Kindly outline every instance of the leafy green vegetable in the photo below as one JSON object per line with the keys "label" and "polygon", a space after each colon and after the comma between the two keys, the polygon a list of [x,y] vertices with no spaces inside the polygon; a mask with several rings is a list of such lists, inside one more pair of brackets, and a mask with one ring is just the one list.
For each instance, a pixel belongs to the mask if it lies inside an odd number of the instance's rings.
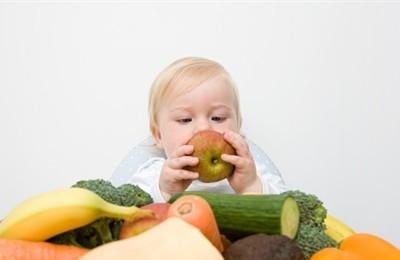
{"label": "leafy green vegetable", "polygon": [[88,248],[92,248],[112,241],[117,240],[122,221],[110,218],[101,218],[83,227],[72,230],[58,235],[54,237],[49,239],[50,242],[58,244],[62,244],[71,245]]}
{"label": "leafy green vegetable", "polygon": [[[73,245],[88,248],[93,248],[98,246],[118,239],[121,226],[123,221],[118,219],[108,218],[105,217],[97,220],[83,227],[68,231],[49,239],[50,242],[60,244]],[[96,179],[92,180],[82,180],[75,183],[72,187],[84,188],[93,191],[105,200],[111,203],[122,206],[135,206],[140,207],[153,202],[151,196],[136,185],[128,184],[121,185],[120,187],[114,187],[111,182],[101,179]]]}
{"label": "leafy green vegetable", "polygon": [[[90,190],[94,192],[102,198],[107,201],[111,203],[119,205],[123,205],[121,202],[121,197],[119,192],[116,187],[113,186],[111,182],[101,179],[95,179],[91,180],[81,180],[71,186],[74,187],[82,188]],[[131,196],[133,195],[132,193]]]}
{"label": "leafy green vegetable", "polygon": [[140,207],[148,204],[152,202],[154,202],[153,201],[150,195],[141,189],[137,186],[132,184],[123,184],[116,189],[118,189],[121,201],[121,204],[125,206],[131,206],[136,205],[134,206]]}
{"label": "leafy green vegetable", "polygon": [[295,241],[302,250],[306,258],[309,259],[316,252],[327,247],[338,247],[337,243],[325,234],[325,226],[324,221],[327,215],[327,211],[322,202],[318,197],[312,194],[307,194],[298,190],[288,191],[281,194],[291,195],[295,199],[298,204],[300,212],[300,223],[298,232],[295,238]]}
{"label": "leafy green vegetable", "polygon": [[295,236],[295,241],[302,250],[304,254],[306,259],[310,259],[313,254],[318,251],[324,248],[329,247],[338,247],[338,244],[332,239],[324,233],[324,230],[319,227],[309,224],[301,224],[298,231],[296,238]]}

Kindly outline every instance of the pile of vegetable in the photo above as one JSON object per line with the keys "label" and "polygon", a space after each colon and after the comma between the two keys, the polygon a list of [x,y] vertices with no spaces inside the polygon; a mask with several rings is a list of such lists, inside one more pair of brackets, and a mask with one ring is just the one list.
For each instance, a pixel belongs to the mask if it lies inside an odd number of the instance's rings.
{"label": "pile of vegetable", "polygon": [[167,203],[153,203],[151,196],[137,186],[129,183],[115,188],[110,182],[100,179],[79,181],[69,188],[46,192],[30,198],[13,209],[0,223],[0,259],[31,259],[35,260],[76,259],[92,260],[111,259],[177,259],[242,260],[253,259],[296,260],[339,260],[352,259],[364,260],[380,259],[391,260],[400,259],[400,250],[381,238],[372,235],[356,233],[346,225],[327,213],[327,210],[317,196],[296,190],[274,195],[253,194],[247,195],[200,192],[184,192],[175,194]]}
{"label": "pile of vegetable", "polygon": [[[103,217],[87,225],[58,235],[49,239],[48,241],[54,243],[59,244],[72,245],[91,249],[100,245],[117,240],[119,235],[120,229],[122,224],[122,220],[108,217]],[[92,191],[98,195],[104,200],[117,205],[124,206],[135,206],[140,207],[153,202],[151,196],[144,191],[138,186],[130,184],[125,184],[118,187],[114,187],[111,182],[100,179],[96,179],[92,180],[85,180],[79,181],[71,187],[82,188]]]}

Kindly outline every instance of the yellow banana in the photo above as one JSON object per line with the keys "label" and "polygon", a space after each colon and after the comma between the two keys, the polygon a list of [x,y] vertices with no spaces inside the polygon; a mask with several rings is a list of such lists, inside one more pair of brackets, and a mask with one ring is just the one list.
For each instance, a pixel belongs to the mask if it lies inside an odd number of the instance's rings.
{"label": "yellow banana", "polygon": [[326,228],[325,232],[327,235],[338,243],[340,243],[342,240],[355,233],[350,227],[341,221],[331,215],[328,214],[324,222],[326,226]]}
{"label": "yellow banana", "polygon": [[151,211],[138,208],[134,206],[130,207],[124,207],[109,203],[93,192],[82,188],[68,188],[64,189],[60,189],[39,194],[21,203],[10,212],[0,224],[0,238],[11,239],[18,239],[34,241],[43,241],[58,234],[86,225],[102,217],[106,217],[130,220],[141,217],[152,215]]}

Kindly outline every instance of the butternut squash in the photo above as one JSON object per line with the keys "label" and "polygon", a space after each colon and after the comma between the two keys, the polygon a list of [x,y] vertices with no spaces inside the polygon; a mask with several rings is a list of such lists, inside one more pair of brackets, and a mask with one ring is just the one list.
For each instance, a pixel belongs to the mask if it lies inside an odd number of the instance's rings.
{"label": "butternut squash", "polygon": [[136,236],[122,240],[117,241],[106,244],[92,250],[81,258],[81,260],[103,260],[116,259],[123,260],[138,259],[155,260],[164,259],[185,260],[189,259],[194,260],[223,260],[222,256],[219,252],[197,228],[176,217],[171,217],[154,227]]}

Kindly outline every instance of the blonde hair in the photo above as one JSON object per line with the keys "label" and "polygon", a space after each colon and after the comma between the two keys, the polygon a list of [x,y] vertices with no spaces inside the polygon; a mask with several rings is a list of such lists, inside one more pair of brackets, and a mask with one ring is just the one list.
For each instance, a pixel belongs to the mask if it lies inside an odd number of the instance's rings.
{"label": "blonde hair", "polygon": [[153,134],[158,127],[157,116],[163,101],[169,97],[172,92],[176,93],[178,95],[182,94],[190,90],[204,82],[216,76],[222,76],[232,89],[234,96],[234,105],[239,128],[240,128],[242,119],[240,111],[239,98],[237,89],[231,77],[222,65],[214,61],[208,59],[196,57],[187,57],[178,60],[172,63],[161,72],[154,81],[150,90],[148,109],[150,121],[150,129]]}

